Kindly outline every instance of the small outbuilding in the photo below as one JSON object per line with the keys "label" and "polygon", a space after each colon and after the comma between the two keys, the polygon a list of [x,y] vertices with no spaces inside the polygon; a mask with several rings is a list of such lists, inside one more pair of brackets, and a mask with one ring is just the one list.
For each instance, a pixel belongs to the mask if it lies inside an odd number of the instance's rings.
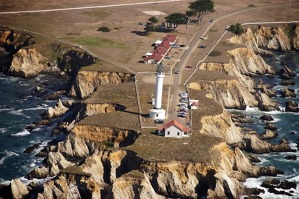
{"label": "small outbuilding", "polygon": [[189,137],[190,132],[190,128],[184,127],[182,124],[175,120],[173,120],[169,122],[158,128],[158,134],[167,137],[180,138]]}

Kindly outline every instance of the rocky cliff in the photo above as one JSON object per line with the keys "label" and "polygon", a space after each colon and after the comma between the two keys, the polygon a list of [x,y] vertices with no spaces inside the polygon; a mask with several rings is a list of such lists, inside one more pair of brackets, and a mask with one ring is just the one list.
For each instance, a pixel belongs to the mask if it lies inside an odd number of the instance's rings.
{"label": "rocky cliff", "polygon": [[[236,79],[219,79],[221,80],[209,81],[203,80],[199,80],[195,82],[190,83],[188,86],[193,89],[198,90],[205,90],[211,93],[216,101],[223,105],[223,107],[230,109],[232,108],[237,109],[246,109],[247,106],[257,106],[257,103],[252,94]],[[210,66],[212,65],[211,63]]]}
{"label": "rocky cliff", "polygon": [[273,50],[284,51],[295,50],[299,50],[299,26],[294,24],[288,24],[283,27],[260,26],[251,26],[247,28],[245,33],[244,33],[239,36],[232,37],[230,40],[231,42],[240,44],[245,45],[250,48],[256,51],[261,53],[265,53],[265,51],[261,49]]}
{"label": "rocky cliff", "polygon": [[217,137],[224,138],[226,142],[230,144],[235,143],[237,143],[241,141],[243,136],[239,128],[235,126],[231,119],[231,116],[225,111],[223,111],[223,113],[216,115],[210,116],[206,116],[202,117],[201,121],[202,125],[200,132],[201,133]]}
{"label": "rocky cliff", "polygon": [[[204,163],[196,162],[182,162],[178,161],[166,162],[153,162],[144,160],[138,157],[135,153],[124,150],[101,150],[97,147],[78,158],[72,150],[78,150],[78,146],[72,149],[68,148],[69,151],[67,157],[72,163],[61,157],[60,152],[50,152],[46,165],[51,167],[55,163],[60,171],[57,176],[43,185],[43,189],[36,192],[37,198],[49,198],[53,197],[76,198],[132,198],[137,197],[141,198],[145,197],[150,199],[175,197],[186,198],[198,198],[202,197],[215,198],[239,198],[243,191],[243,187],[240,181],[244,181],[247,176],[255,177],[265,173],[262,168],[252,165],[242,152],[238,148],[231,150],[225,143],[221,143],[212,147],[210,151],[212,158],[209,162]],[[57,150],[62,150],[62,145],[58,145]],[[90,147],[90,143],[85,139],[86,145]],[[38,177],[33,172],[31,177]],[[52,158],[56,156],[56,161]],[[52,176],[56,175],[53,172]]]}
{"label": "rocky cliff", "polygon": [[32,40],[32,36],[26,33],[17,32],[10,30],[0,30],[0,47],[4,48],[6,51],[12,54],[16,53],[20,48],[25,47],[35,42]]}
{"label": "rocky cliff", "polygon": [[273,110],[277,110],[278,108],[277,104],[269,98],[271,93],[270,89],[259,89],[253,90],[259,86],[250,78],[253,76],[258,76],[264,74],[274,74],[272,67],[265,63],[265,62],[261,56],[255,53],[253,49],[247,48],[236,48],[236,49],[228,51],[228,54],[230,58],[230,62],[226,64],[224,63],[203,63],[199,68],[203,70],[212,70],[222,72],[234,77],[236,78],[233,80],[199,81],[190,83],[190,86],[200,89],[206,89],[213,94],[216,101],[220,103],[226,108],[233,108],[244,109],[248,106],[258,107],[262,110],[268,111]]}
{"label": "rocky cliff", "polygon": [[118,84],[126,82],[130,82],[133,81],[133,76],[132,74],[109,72],[89,71],[79,71],[77,75],[75,80],[73,81],[72,86],[70,90],[70,95],[74,97],[83,98],[85,98],[89,96],[96,90],[99,85],[112,84]]}

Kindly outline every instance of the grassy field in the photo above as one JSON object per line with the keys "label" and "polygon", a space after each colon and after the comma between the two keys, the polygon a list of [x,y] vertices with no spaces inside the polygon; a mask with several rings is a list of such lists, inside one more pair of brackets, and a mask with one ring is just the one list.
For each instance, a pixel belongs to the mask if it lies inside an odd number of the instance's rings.
{"label": "grassy field", "polygon": [[107,39],[98,38],[82,37],[76,37],[73,39],[71,39],[73,42],[83,46],[95,46],[101,48],[126,48],[126,47],[123,43],[117,42]]}
{"label": "grassy field", "polygon": [[96,125],[101,126],[112,127],[122,129],[126,129],[131,130],[140,131],[139,113],[134,82],[130,83],[125,83],[118,85],[105,85],[99,86],[97,90],[91,97],[83,102],[92,104],[101,103],[111,103],[120,105],[124,109],[115,112],[109,113],[105,113],[86,117],[78,123],[80,124],[89,125]]}
{"label": "grassy field", "polygon": [[213,146],[224,141],[219,138],[212,137],[200,134],[197,132],[195,132],[188,138],[179,139],[175,138],[167,138],[153,134],[155,129],[147,129],[142,131],[141,135],[136,139],[135,143],[125,148],[125,149],[130,150],[136,152],[138,156],[150,161],[169,161],[173,160],[178,161],[185,161],[206,163],[210,163],[211,159],[210,155],[210,151]]}

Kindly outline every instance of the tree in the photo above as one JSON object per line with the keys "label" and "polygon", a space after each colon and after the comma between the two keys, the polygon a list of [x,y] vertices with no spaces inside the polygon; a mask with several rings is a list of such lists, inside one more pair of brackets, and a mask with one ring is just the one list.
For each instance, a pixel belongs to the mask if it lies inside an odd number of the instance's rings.
{"label": "tree", "polygon": [[211,0],[197,0],[194,2],[190,2],[189,8],[195,11],[198,19],[198,23],[202,20],[204,16],[210,13],[215,11],[214,8],[214,2]]}
{"label": "tree", "polygon": [[147,20],[154,24],[158,22],[159,20],[154,16],[152,17],[151,17]]}
{"label": "tree", "polygon": [[152,25],[146,25],[144,29],[145,30],[145,34],[148,35],[149,35],[150,32],[156,31],[156,27]]}
{"label": "tree", "polygon": [[185,34],[187,34],[188,26],[190,22],[192,17],[196,16],[196,12],[193,10],[188,10],[187,12],[186,10],[185,16],[187,17],[187,21],[186,26]]}
{"label": "tree", "polygon": [[167,25],[167,28],[173,28],[173,30],[175,30],[179,24],[186,24],[187,22],[187,16],[186,18],[185,14],[181,13],[173,13],[171,14],[166,17],[165,17]]}

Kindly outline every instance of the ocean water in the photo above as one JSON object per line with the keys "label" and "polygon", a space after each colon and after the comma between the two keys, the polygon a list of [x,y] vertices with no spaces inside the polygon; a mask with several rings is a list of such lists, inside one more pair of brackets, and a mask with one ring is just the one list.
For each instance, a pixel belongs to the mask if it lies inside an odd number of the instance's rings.
{"label": "ocean water", "polygon": [[[49,126],[40,126],[31,131],[25,128],[34,122],[37,122],[41,120],[41,115],[50,106],[55,106],[56,101],[45,100],[42,98],[55,90],[65,83],[65,80],[49,74],[43,74],[31,79],[24,79],[16,77],[9,77],[0,72],[0,183],[10,180],[14,178],[22,177],[35,167],[41,163],[42,159],[35,157],[35,154],[45,146],[47,142],[55,138],[50,135],[55,125],[55,121]],[[23,151],[30,146],[37,143],[41,145],[31,154],[27,154]],[[35,92],[36,86],[45,85],[46,89],[42,92]]]}
{"label": "ocean water", "polygon": [[[273,123],[279,128],[275,131],[278,133],[278,137],[268,141],[271,143],[278,143],[282,139],[288,139],[292,148],[297,149],[297,143],[299,143],[299,113],[284,112],[285,108],[285,101],[292,100],[299,103],[299,53],[297,52],[290,52],[288,53],[275,53],[275,56],[271,57],[265,57],[264,60],[276,70],[278,70],[282,68],[281,62],[283,62],[290,68],[298,74],[294,79],[297,85],[292,86],[283,86],[279,85],[281,81],[278,76],[272,77],[264,76],[260,77],[264,83],[275,85],[273,89],[279,92],[282,88],[287,87],[295,90],[297,97],[295,98],[290,98],[286,99],[279,96],[272,99],[278,101],[281,111],[276,111],[266,112],[260,111],[256,108],[249,107],[244,111],[236,111],[253,118],[255,122],[254,124],[246,124],[246,126],[255,130],[260,134],[264,132],[265,123],[260,120],[259,117],[265,114],[271,115],[274,119]],[[258,164],[263,166],[272,165],[286,173],[277,177],[281,180],[285,179],[297,183],[297,189],[294,190],[293,197],[282,195],[277,195],[269,193],[263,188],[267,193],[259,195],[264,199],[285,198],[299,198],[299,152],[272,153],[257,155],[262,162]],[[245,182],[245,186],[262,188],[261,185],[263,181],[270,177],[262,177],[258,178],[250,178]],[[291,155],[297,155],[297,160],[287,160],[285,157]]]}

